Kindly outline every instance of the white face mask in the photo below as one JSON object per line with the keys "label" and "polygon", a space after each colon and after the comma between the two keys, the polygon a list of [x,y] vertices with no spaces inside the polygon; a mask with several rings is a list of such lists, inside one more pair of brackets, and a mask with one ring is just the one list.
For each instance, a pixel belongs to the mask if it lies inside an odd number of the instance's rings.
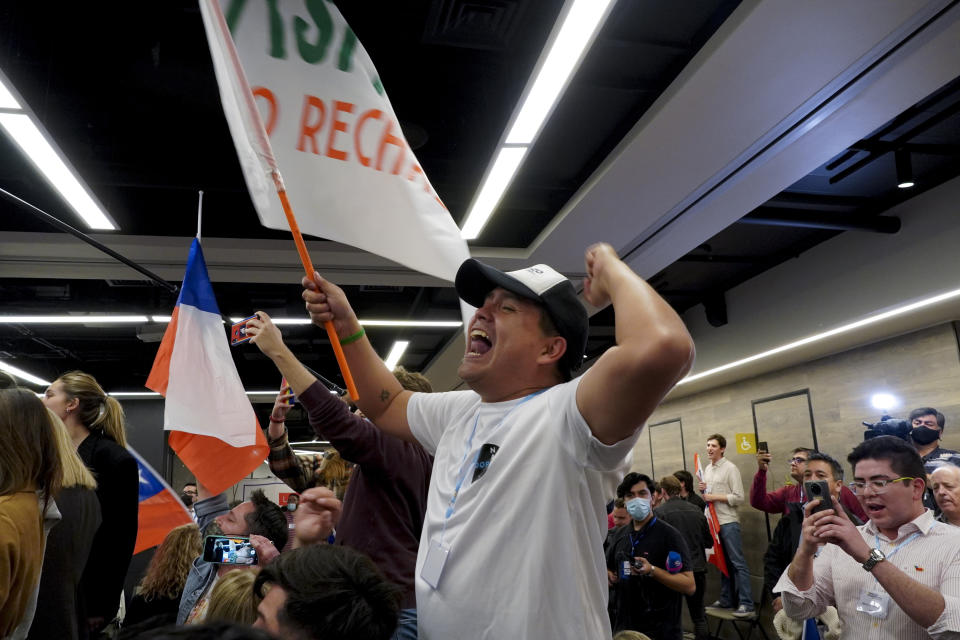
{"label": "white face mask", "polygon": [[650,499],[640,498],[634,498],[624,504],[627,510],[632,519],[639,522],[644,520],[650,515],[651,507]]}

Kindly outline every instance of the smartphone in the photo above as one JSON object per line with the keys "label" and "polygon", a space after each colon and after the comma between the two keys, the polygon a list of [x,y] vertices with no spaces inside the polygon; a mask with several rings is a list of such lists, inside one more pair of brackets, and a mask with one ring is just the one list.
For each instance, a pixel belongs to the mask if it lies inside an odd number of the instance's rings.
{"label": "smartphone", "polygon": [[203,557],[204,561],[215,563],[246,566],[257,564],[257,555],[248,537],[220,535],[207,535],[204,540]]}
{"label": "smartphone", "polygon": [[834,509],[833,501],[830,495],[830,490],[827,481],[809,481],[804,483],[804,490],[807,502],[820,498],[820,502],[812,509],[812,513],[815,513],[827,510]]}
{"label": "smartphone", "polygon": [[251,338],[246,333],[246,323],[251,319],[257,317],[253,315],[236,323],[231,326],[231,346],[234,346],[248,342]]}
{"label": "smartphone", "polygon": [[[292,405],[296,403],[296,395],[292,393],[292,388],[291,390],[291,394],[289,397],[289,404]],[[281,386],[281,391],[288,386],[288,384],[285,377],[282,377]]]}
{"label": "smartphone", "polygon": [[765,441],[759,441],[757,444],[757,449],[759,453],[769,453],[768,443]]}

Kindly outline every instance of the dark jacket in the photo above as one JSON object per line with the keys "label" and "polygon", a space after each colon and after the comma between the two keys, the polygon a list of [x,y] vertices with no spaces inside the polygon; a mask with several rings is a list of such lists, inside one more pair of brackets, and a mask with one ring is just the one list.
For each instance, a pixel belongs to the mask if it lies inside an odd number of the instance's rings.
{"label": "dark jacket", "polygon": [[89,557],[94,537],[101,524],[100,505],[94,490],[79,487],[72,487],[61,490],[55,500],[62,517],[60,522],[49,533],[45,549],[37,603],[37,610],[27,638],[39,640],[54,638],[66,640],[84,639],[88,637],[87,623],[86,596],[80,589],[80,581]]}
{"label": "dark jacket", "polygon": [[97,481],[96,495],[99,501],[102,521],[95,535],[88,560],[81,581],[81,589],[86,598],[87,617],[104,617],[105,622],[112,620],[117,612],[126,575],[135,545],[138,525],[139,491],[139,471],[135,458],[126,450],[100,431],[94,431],[79,446],[77,452]]}
{"label": "dark jacket", "polygon": [[691,571],[696,572],[706,572],[706,559],[705,548],[713,548],[713,539],[703,510],[680,498],[676,497],[668,500],[654,510],[656,516],[671,525],[683,535],[690,553]]}

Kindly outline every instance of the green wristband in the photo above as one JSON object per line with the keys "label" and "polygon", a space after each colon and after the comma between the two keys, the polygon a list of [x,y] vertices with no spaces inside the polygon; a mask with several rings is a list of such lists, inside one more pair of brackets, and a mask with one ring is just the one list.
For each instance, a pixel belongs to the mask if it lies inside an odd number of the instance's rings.
{"label": "green wristband", "polygon": [[359,331],[345,338],[340,339],[340,344],[345,346],[354,342],[362,338],[365,334],[365,329],[361,328]]}

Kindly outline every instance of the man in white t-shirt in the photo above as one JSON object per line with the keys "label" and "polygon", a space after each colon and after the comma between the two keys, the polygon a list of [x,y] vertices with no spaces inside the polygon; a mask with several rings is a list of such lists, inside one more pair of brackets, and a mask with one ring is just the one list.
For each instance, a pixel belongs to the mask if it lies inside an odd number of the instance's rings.
{"label": "man in white t-shirt", "polygon": [[373,350],[342,290],[316,275],[316,283],[304,280],[306,305],[315,323],[333,322],[360,392],[359,408],[383,431],[419,443],[435,456],[416,571],[420,637],[426,640],[529,638],[600,639],[612,636],[606,611],[607,585],[602,545],[606,529],[605,505],[646,418],[693,363],[693,343],[675,312],[604,243],[587,249],[583,297],[596,307],[614,304],[617,345],[607,350],[584,376],[570,380],[583,358],[589,326],[587,314],[570,281],[544,264],[506,274],[472,259],[465,262],[455,276],[459,297],[478,308],[470,324],[466,354],[457,372],[472,390],[425,395],[403,390]]}

